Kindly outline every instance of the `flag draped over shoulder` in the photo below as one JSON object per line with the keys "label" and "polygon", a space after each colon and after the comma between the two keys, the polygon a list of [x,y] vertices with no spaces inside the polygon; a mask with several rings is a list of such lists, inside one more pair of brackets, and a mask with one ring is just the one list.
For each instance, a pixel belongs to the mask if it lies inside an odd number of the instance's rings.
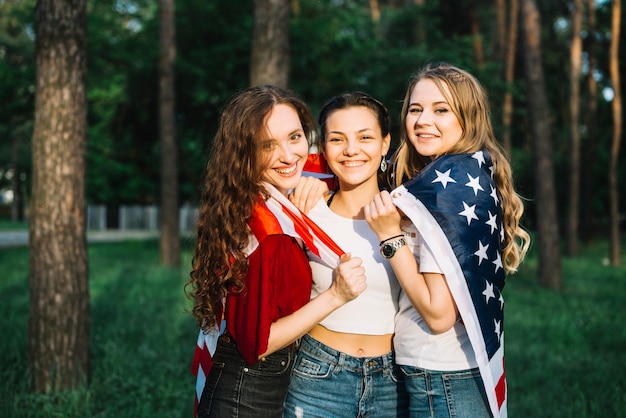
{"label": "flag draped over shoulder", "polygon": [[426,167],[414,178],[394,190],[391,195],[396,206],[410,218],[432,250],[446,278],[475,353],[493,416],[507,417],[506,396],[507,392],[504,367],[503,320],[504,299],[501,293],[505,283],[505,274],[502,262],[502,244],[504,237],[502,214],[499,196],[493,178],[494,166],[489,155],[483,151],[472,154],[460,154],[439,157]]}
{"label": "flag draped over shoulder", "polygon": [[[331,268],[337,267],[339,258],[344,252],[334,241],[311,220],[297,209],[285,196],[269,184],[265,183],[265,187],[270,194],[270,198],[264,201],[260,198],[248,223],[251,232],[248,245],[244,252],[248,255],[252,253],[263,239],[269,235],[284,234],[302,239],[308,250]],[[200,330],[191,369],[196,378],[196,392],[194,414],[195,416],[208,374],[212,364],[212,355],[214,354],[219,336],[225,331],[226,325],[222,319],[219,329],[215,326],[207,332]]]}

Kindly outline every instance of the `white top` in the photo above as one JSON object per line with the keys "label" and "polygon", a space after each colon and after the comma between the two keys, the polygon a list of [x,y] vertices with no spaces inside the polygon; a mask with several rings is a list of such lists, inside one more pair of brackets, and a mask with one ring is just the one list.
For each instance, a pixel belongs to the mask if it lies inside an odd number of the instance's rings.
{"label": "white top", "polygon": [[[395,317],[398,311],[398,303],[400,291],[400,287],[388,261],[383,259],[379,251],[379,241],[365,220],[358,220],[341,217],[330,210],[324,199],[321,199],[308,215],[311,219],[335,241],[344,251],[362,259],[367,282],[367,289],[355,299],[338,308],[323,320],[320,324],[332,331],[357,334],[376,335],[390,334],[394,332]],[[316,260],[316,255],[308,253],[313,276],[312,298],[329,288],[333,277],[333,270]]]}
{"label": "white top", "polygon": [[[394,346],[396,357],[396,362],[401,365],[413,366],[424,369],[442,371],[451,371],[471,369],[478,366],[465,327],[459,319],[452,328],[442,334],[432,334],[421,316],[414,307],[406,294],[402,292],[400,298],[400,310],[397,317],[396,326],[396,333],[394,337]],[[408,244],[415,256],[420,268],[420,273],[441,273],[441,270],[432,252],[414,225],[410,223],[401,225]]]}

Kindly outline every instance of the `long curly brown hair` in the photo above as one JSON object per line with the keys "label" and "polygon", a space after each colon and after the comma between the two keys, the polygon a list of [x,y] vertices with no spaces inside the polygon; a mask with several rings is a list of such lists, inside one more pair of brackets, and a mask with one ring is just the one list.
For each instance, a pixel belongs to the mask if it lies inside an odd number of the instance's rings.
{"label": "long curly brown hair", "polygon": [[493,131],[487,93],[477,79],[466,71],[445,63],[427,65],[413,78],[407,89],[403,105],[401,119],[401,142],[392,159],[394,166],[394,181],[397,188],[404,179],[411,178],[431,161],[419,154],[409,141],[405,123],[412,91],[419,80],[428,79],[435,83],[450,105],[463,130],[461,140],[446,154],[463,154],[486,150],[495,164],[494,179],[501,197],[505,235],[503,255],[503,262],[506,273],[515,272],[518,266],[523,259],[530,245],[530,236],[519,224],[524,211],[523,202],[514,189],[513,179],[510,164]]}
{"label": "long curly brown hair", "polygon": [[191,313],[205,332],[220,320],[215,317],[226,291],[242,291],[243,281],[248,268],[248,260],[244,251],[249,241],[249,229],[247,223],[251,216],[255,203],[262,197],[266,199],[268,194],[263,185],[262,175],[267,164],[262,155],[260,144],[267,136],[267,118],[277,104],[287,104],[296,110],[310,144],[315,132],[315,124],[309,109],[293,92],[274,86],[264,85],[249,88],[233,96],[223,110],[207,165],[197,224],[197,238],[190,279],[185,286],[186,293],[194,303]]}

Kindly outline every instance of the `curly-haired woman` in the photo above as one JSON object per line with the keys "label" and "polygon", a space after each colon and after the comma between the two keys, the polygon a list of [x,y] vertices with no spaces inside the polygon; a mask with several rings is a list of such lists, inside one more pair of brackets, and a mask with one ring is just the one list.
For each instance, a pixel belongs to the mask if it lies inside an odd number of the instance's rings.
{"label": "curly-haired woman", "polygon": [[285,232],[270,208],[286,204],[288,192],[298,185],[308,153],[310,139],[315,129],[313,119],[307,106],[292,93],[274,86],[256,86],[240,92],[229,101],[222,114],[208,163],[197,228],[197,239],[188,291],[194,302],[193,313],[203,331],[210,332],[226,321],[226,326],[218,340],[210,371],[203,370],[207,375],[198,408],[198,417],[281,417],[295,353],[295,341],[332,311],[358,296],[366,287],[364,273],[360,260],[344,254],[335,269],[336,281],[325,291],[311,301],[311,270],[300,236]]}

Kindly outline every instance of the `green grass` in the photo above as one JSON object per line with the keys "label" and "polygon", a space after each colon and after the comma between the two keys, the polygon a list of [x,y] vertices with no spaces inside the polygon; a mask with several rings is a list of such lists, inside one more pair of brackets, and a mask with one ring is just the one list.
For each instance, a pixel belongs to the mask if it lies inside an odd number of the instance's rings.
{"label": "green grass", "polygon": [[189,371],[197,337],[196,323],[185,310],[190,306],[183,293],[183,285],[187,278],[189,260],[187,251],[182,269],[170,269],[159,266],[158,257],[158,241],[152,240],[107,244],[93,244],[89,246],[92,314],[92,382],[90,387],[54,396],[30,394],[27,367],[28,285],[28,252],[26,248],[4,249],[0,250],[0,265],[4,272],[0,287],[0,353],[0,417],[134,417],[188,417],[192,415],[195,379]]}
{"label": "green grass", "polygon": [[[115,417],[191,417],[195,381],[189,370],[197,334],[195,321],[184,310],[190,306],[181,290],[189,271],[189,245],[185,244],[183,268],[174,270],[161,267],[158,261],[158,242],[153,240],[89,245],[92,310],[92,382],[90,387],[53,396],[30,394],[27,366],[28,277],[28,250],[24,248],[0,249],[0,267],[3,272],[0,284],[0,417]],[[626,326],[626,266],[612,267],[603,265],[603,259],[608,252],[606,244],[600,243],[582,250],[580,257],[563,260],[564,291],[556,292],[539,287],[536,277],[536,259],[531,256],[517,275],[509,279],[505,289],[506,307],[506,361],[509,390],[508,410],[511,417],[623,417],[626,406]]]}
{"label": "green grass", "polygon": [[28,224],[26,221],[20,222],[13,222],[10,220],[6,218],[2,217],[0,217],[0,231],[23,230],[28,230]]}
{"label": "green grass", "polygon": [[626,416],[626,374],[623,369],[626,364],[626,257],[622,256],[624,265],[617,267],[604,266],[608,248],[604,242],[584,249],[579,257],[563,260],[564,290],[556,292],[540,287],[537,283],[534,257],[529,259],[520,273],[508,280],[504,293],[507,300],[505,318],[506,341],[505,354],[507,371],[509,416],[514,417],[615,417]]}

